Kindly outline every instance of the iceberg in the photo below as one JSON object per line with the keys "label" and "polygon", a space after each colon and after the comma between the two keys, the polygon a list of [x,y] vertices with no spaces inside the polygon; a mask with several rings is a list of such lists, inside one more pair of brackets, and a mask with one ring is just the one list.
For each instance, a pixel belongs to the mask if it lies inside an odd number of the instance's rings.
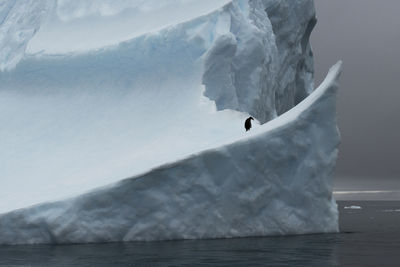
{"label": "iceberg", "polygon": [[[313,1],[244,0],[222,1],[168,0],[162,1],[105,1],[40,0],[26,6],[19,1],[6,1],[0,4],[0,44],[2,48],[0,80],[0,123],[4,126],[0,132],[0,196],[0,244],[71,243],[239,237],[338,232],[338,211],[332,192],[332,179],[340,138],[336,123],[336,103],[337,83],[341,70],[341,61],[332,67],[324,82],[314,91],[312,54],[308,38],[316,22]],[[258,119],[251,131],[246,133],[242,124],[249,115]]]}

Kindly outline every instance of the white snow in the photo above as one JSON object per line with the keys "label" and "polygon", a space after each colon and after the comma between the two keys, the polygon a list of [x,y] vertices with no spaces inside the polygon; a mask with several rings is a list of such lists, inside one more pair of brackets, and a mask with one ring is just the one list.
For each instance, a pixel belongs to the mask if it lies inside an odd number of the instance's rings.
{"label": "white snow", "polygon": [[[2,200],[0,209],[0,243],[94,242],[103,241],[217,237],[325,232],[337,231],[337,209],[332,197],[331,176],[336,158],[339,136],[336,128],[335,109],[336,80],[341,68],[336,65],[320,88],[303,100],[312,90],[312,58],[308,41],[315,14],[311,0],[297,2],[270,0],[200,1],[188,0],[104,1],[42,0],[29,2],[9,0],[0,3],[0,45],[1,49],[0,94],[0,193]],[[249,133],[244,131],[243,122],[250,114],[257,119]],[[71,199],[6,213],[13,210],[44,202],[60,200],[73,196]],[[284,26],[279,26],[288,14],[296,19]],[[102,186],[88,194],[78,195]]]}
{"label": "white snow", "polygon": [[216,112],[215,104],[203,96],[204,88],[201,83],[203,71],[203,56],[207,50],[206,42],[212,46],[214,36],[200,37],[217,28],[220,34],[229,32],[230,25],[221,26],[218,22],[220,17],[224,19],[233,12],[238,12],[236,6],[232,5],[224,11],[219,11],[184,24],[169,28],[157,33],[139,37],[113,47],[82,54],[50,55],[26,55],[16,68],[0,74],[1,85],[0,96],[0,121],[4,126],[0,132],[2,185],[0,193],[7,201],[0,203],[0,212],[6,211],[50,200],[59,199],[84,192],[97,186],[101,186],[148,170],[166,162],[171,162],[201,150],[214,147],[245,136],[243,122],[248,115],[231,110]]}
{"label": "white snow", "polygon": [[17,63],[21,60],[24,55],[26,47],[31,39],[36,33],[42,24],[44,19],[51,8],[50,2],[45,0],[8,0],[0,1],[0,71],[6,70],[15,67]]}
{"label": "white snow", "polygon": [[39,31],[32,39],[28,46],[28,53],[36,53],[57,54],[80,51],[87,51],[101,48],[105,46],[117,44],[143,34],[157,31],[168,26],[174,25],[211,12],[231,1],[228,0],[148,0],[105,0],[99,2],[98,0],[63,0],[57,2],[54,13],[49,14]]}
{"label": "white snow", "polygon": [[336,126],[336,103],[337,81],[341,64],[337,64],[330,72],[324,83],[299,105],[276,119],[258,127],[257,133],[226,145],[204,151],[173,163],[167,164],[140,175],[77,197],[58,202],[44,204],[4,214],[0,218],[0,244],[37,243],[61,243],[185,239],[235,237],[338,232],[338,215],[336,203],[332,196],[332,175],[340,139]]}

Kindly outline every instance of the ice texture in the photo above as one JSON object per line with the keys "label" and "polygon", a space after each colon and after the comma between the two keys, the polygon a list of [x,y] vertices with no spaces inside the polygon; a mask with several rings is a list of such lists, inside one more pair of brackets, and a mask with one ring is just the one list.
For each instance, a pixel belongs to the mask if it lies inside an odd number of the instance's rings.
{"label": "ice texture", "polygon": [[[323,84],[312,93],[312,55],[308,39],[315,22],[315,12],[312,0],[298,1],[258,0],[226,0],[106,1],[40,0],[27,3],[20,0],[0,2],[0,47],[7,47],[1,52],[0,91],[0,196],[0,244],[88,242],[228,237],[331,232],[337,231],[337,209],[332,194],[331,178],[336,159],[339,136],[336,126],[335,102],[340,63],[334,67]],[[252,130],[246,133],[243,126],[244,120],[250,115],[256,118]]]}
{"label": "ice texture", "polygon": [[3,1],[0,1],[0,71],[2,71],[15,67],[17,63],[21,60],[28,44],[32,37],[36,34],[52,5],[51,0],[7,0]]}
{"label": "ice texture", "polygon": [[279,1],[267,0],[266,10],[269,15],[275,37],[278,50],[279,65],[277,64],[278,69],[275,78],[277,82],[275,90],[276,108],[278,115],[282,114],[301,101],[314,89],[314,75],[313,56],[309,40],[312,31],[317,21],[315,17],[315,10],[313,1],[299,1],[285,0]]}
{"label": "ice texture", "polygon": [[337,79],[340,72],[340,62],[331,69],[323,84],[298,105],[276,119],[261,126],[257,134],[223,146],[207,150],[178,161],[154,169],[142,175],[123,180],[113,185],[87,193],[75,198],[53,203],[44,204],[11,212],[0,217],[0,244],[38,243],[61,243],[183,239],[216,238],[338,232],[338,213],[336,203],[332,196],[332,176],[340,139],[336,124],[336,105]]}
{"label": "ice texture", "polygon": [[242,10],[233,12],[225,19],[230,27],[228,32],[218,37],[208,52],[206,60],[203,81],[206,86],[205,95],[215,101],[218,109],[230,108],[250,113],[259,119],[263,123],[274,118],[288,110],[297,104],[313,90],[313,57],[309,41],[310,34],[316,23],[314,4],[312,0],[300,1],[285,0],[281,1],[271,0],[249,1],[248,6],[242,5]]}

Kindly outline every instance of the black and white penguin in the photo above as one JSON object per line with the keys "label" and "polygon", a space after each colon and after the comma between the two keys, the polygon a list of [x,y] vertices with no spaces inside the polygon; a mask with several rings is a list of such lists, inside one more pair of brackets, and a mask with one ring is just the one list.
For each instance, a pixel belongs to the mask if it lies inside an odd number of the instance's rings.
{"label": "black and white penguin", "polygon": [[255,120],[254,119],[253,117],[250,117],[246,119],[244,126],[247,132],[248,131],[249,131],[252,126],[251,124],[251,120]]}

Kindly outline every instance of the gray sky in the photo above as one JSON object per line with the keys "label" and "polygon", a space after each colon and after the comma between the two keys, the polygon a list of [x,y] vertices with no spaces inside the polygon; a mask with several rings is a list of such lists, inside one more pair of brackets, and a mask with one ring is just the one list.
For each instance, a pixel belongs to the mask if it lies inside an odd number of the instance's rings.
{"label": "gray sky", "polygon": [[400,0],[315,0],[317,10],[318,22],[311,38],[315,58],[316,78],[317,85],[321,82],[330,66],[340,59],[344,60],[344,71],[341,78],[341,84],[338,105],[339,126],[342,136],[342,144],[336,174],[342,177],[373,177],[378,182],[391,181],[400,184],[400,84]]}

